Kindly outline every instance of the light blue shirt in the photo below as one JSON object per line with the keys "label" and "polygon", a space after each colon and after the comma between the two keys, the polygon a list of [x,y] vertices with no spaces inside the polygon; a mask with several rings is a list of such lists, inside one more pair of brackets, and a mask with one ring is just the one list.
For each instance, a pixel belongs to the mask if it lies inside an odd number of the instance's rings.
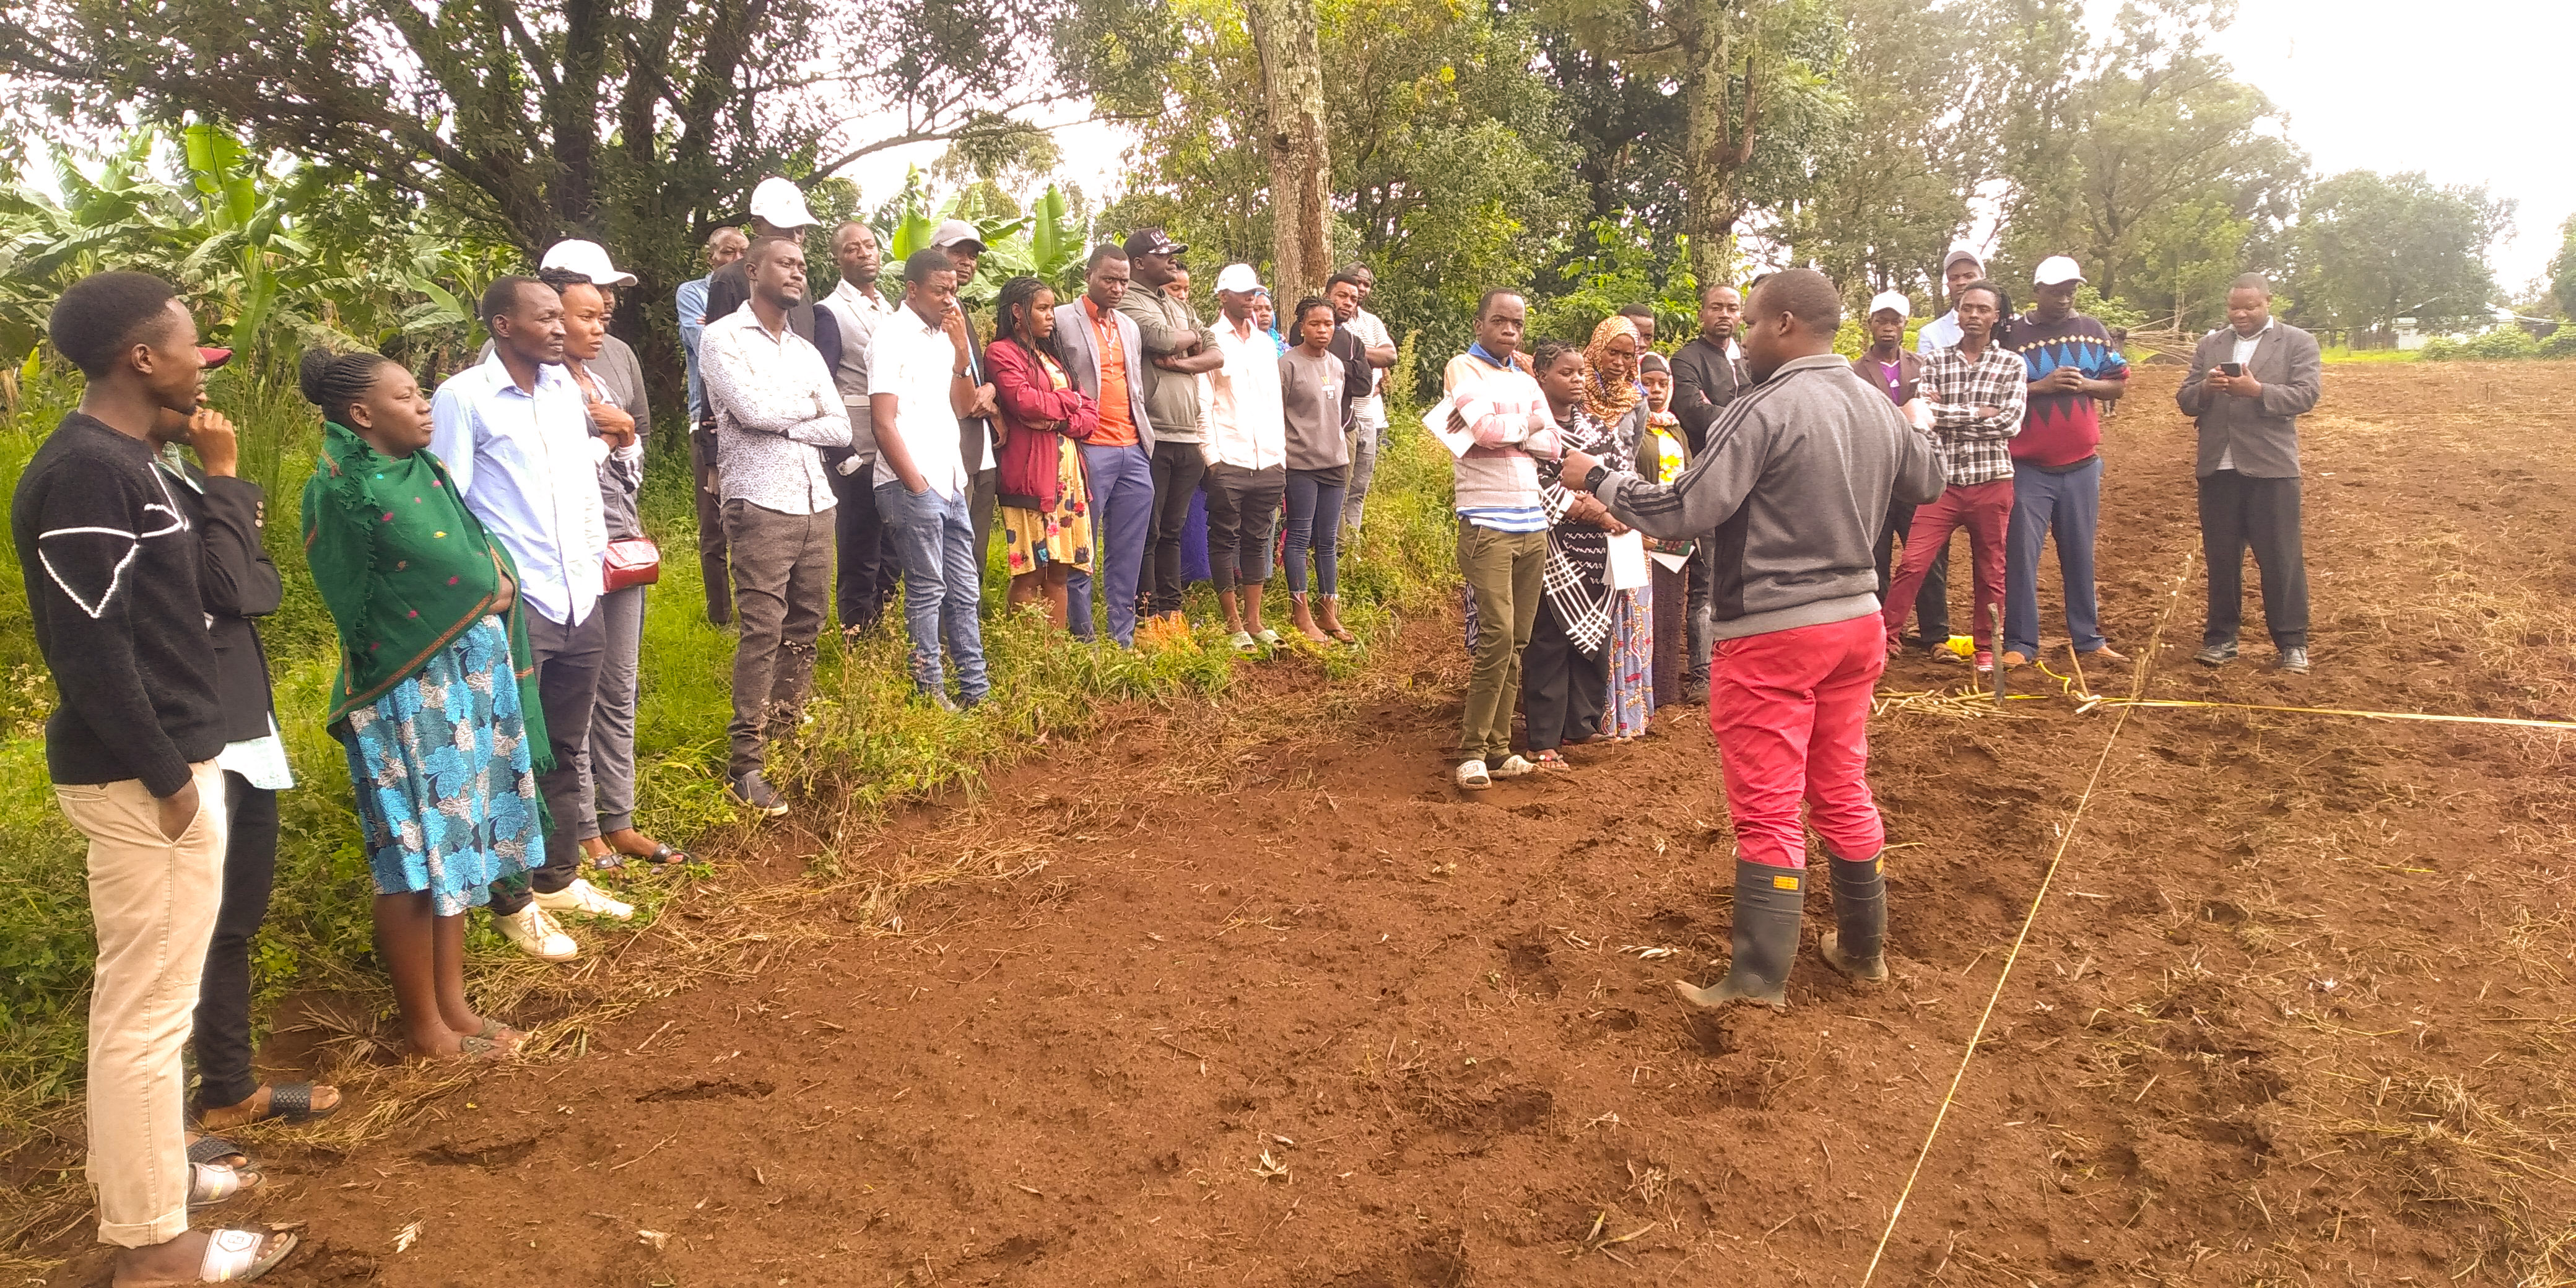
{"label": "light blue shirt", "polygon": [[551,622],[574,627],[586,620],[603,592],[603,561],[607,538],[596,472],[608,446],[589,434],[586,403],[577,385],[561,365],[541,365],[533,392],[521,391],[497,354],[441,383],[433,400],[433,450],[445,465],[463,501],[510,554],[518,569],[520,596]]}
{"label": "light blue shirt", "polygon": [[1928,358],[1940,349],[1956,348],[1964,337],[1954,309],[1921,327],[1918,332],[1918,355]]}
{"label": "light blue shirt", "polygon": [[676,289],[675,300],[679,328],[684,348],[687,402],[690,422],[693,426],[704,415],[703,386],[700,373],[699,352],[704,325],[703,318],[711,275],[684,282]]}

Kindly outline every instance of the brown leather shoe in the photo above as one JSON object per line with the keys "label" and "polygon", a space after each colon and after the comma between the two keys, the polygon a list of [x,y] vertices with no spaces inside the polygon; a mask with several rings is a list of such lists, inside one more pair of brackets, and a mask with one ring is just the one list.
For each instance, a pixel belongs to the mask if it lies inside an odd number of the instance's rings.
{"label": "brown leather shoe", "polygon": [[2089,662],[2127,663],[2131,659],[2127,656],[2117,651],[2107,644],[2097,649],[2077,655],[2082,661]]}
{"label": "brown leather shoe", "polygon": [[2002,666],[2009,669],[2029,665],[2030,659],[2017,650],[2007,650],[2000,655],[1999,661]]}

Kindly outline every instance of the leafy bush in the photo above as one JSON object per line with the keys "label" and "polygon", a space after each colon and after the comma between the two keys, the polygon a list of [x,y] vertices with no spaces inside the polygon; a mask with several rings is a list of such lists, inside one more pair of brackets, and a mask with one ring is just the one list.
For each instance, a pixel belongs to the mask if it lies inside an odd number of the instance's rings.
{"label": "leafy bush", "polygon": [[2484,360],[2512,360],[2538,357],[2539,346],[2530,334],[2518,326],[2506,326],[2494,329],[2472,338],[2464,347],[2464,356]]}
{"label": "leafy bush", "polygon": [[2442,337],[2430,338],[2419,352],[2426,361],[2479,360],[2489,361],[2564,358],[2576,358],[2576,325],[2563,325],[2546,340],[2537,340],[2519,326],[2498,327],[2463,341]]}

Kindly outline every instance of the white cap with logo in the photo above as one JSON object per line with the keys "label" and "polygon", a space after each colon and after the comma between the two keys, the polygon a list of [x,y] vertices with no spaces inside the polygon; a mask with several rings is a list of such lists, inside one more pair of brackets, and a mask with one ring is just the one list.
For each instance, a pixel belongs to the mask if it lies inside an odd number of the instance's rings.
{"label": "white cap with logo", "polygon": [[2038,285],[2057,285],[2071,282],[2082,283],[2084,279],[2077,263],[2072,257],[2062,256],[2050,256],[2039,263],[2034,274],[2034,283]]}
{"label": "white cap with logo", "polygon": [[558,242],[545,253],[540,265],[541,269],[557,269],[579,274],[594,284],[602,286],[634,286],[639,280],[633,273],[615,268],[606,249],[593,241],[574,239]]}
{"label": "white cap with logo", "polygon": [[1248,293],[1263,289],[1256,272],[1249,264],[1236,263],[1226,266],[1218,276],[1213,289],[1219,292],[1230,293]]}
{"label": "white cap with logo", "polygon": [[749,214],[774,227],[785,229],[808,227],[818,222],[811,213],[801,189],[792,181],[782,177],[773,176],[764,179],[754,188],[749,205]]}
{"label": "white cap with logo", "polygon": [[1881,311],[1893,311],[1901,318],[1910,317],[1910,301],[1908,296],[1900,291],[1888,290],[1880,292],[1871,299],[1865,316],[1874,316]]}

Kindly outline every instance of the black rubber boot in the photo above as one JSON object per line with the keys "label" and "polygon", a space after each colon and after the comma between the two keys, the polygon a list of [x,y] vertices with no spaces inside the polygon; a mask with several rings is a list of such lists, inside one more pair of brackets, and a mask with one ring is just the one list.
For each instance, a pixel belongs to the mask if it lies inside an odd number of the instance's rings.
{"label": "black rubber boot", "polygon": [[1837,930],[1821,936],[1820,952],[1830,966],[1855,979],[1882,982],[1888,977],[1883,954],[1886,908],[1882,855],[1851,862],[1838,857],[1831,859],[1831,879]]}
{"label": "black rubber boot", "polygon": [[1714,987],[1699,988],[1676,980],[1675,989],[1685,1002],[1712,1009],[1734,1001],[1749,1001],[1785,1009],[1785,986],[1795,957],[1807,872],[1740,859],[1736,863],[1731,962],[1728,976]]}

